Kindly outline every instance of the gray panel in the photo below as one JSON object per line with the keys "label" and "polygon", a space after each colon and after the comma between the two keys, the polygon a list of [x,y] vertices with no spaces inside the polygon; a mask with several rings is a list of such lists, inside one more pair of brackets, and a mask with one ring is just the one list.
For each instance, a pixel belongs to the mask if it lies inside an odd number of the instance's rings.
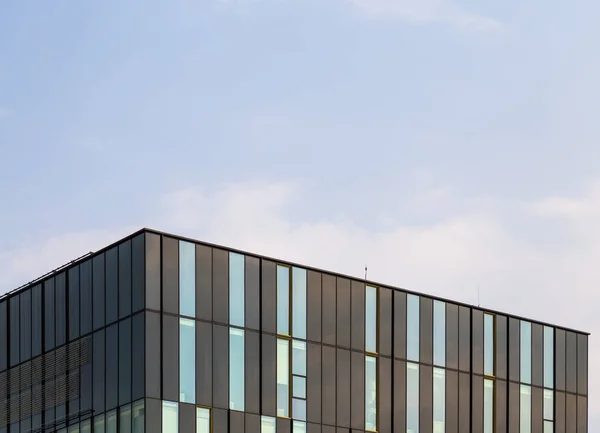
{"label": "gray panel", "polygon": [[324,345],[322,348],[322,424],[336,425],[336,349]]}
{"label": "gray panel", "polygon": [[[421,297],[420,308],[420,362],[429,364],[433,364],[433,302],[431,298]],[[424,431],[420,433],[425,433]]]}
{"label": "gray panel", "polygon": [[291,433],[291,420],[287,419],[279,418],[277,418],[276,425],[276,429],[277,433]]}
{"label": "gray panel", "polygon": [[[79,266],[71,268],[68,272],[68,326],[69,342],[80,336],[80,283],[79,279],[80,277]],[[29,359],[31,355],[31,310],[31,291],[27,290],[21,294],[21,341],[27,341],[26,353],[21,352],[22,360]],[[25,323],[22,321],[25,316],[27,319]]]}
{"label": "gray panel", "polygon": [[497,380],[494,385],[495,387],[495,433],[507,433],[507,383],[504,381]]}
{"label": "gray panel", "polygon": [[269,416],[276,416],[277,411],[276,370],[276,338],[271,335],[262,334],[262,370],[261,375],[262,387],[261,391],[262,395],[262,414]]}
{"label": "gray panel", "polygon": [[577,384],[578,382],[577,391],[579,394],[586,395],[588,392],[588,335],[578,334],[577,354]]}
{"label": "gray panel", "polygon": [[351,378],[350,355],[349,350],[337,349],[337,377],[336,381],[337,391],[337,425],[346,428],[350,427],[350,407],[351,391],[350,382]]}
{"label": "gray panel", "polygon": [[227,324],[229,323],[229,254],[227,251],[219,249],[213,249],[213,319],[215,322]]}
{"label": "gray panel", "polygon": [[212,409],[212,429],[214,433],[221,432],[225,433],[229,431],[228,428],[228,411],[223,409]]}
{"label": "gray panel", "polygon": [[458,428],[459,432],[470,432],[470,417],[471,413],[470,406],[470,376],[465,373],[459,373],[459,401]]}
{"label": "gray panel", "polygon": [[321,429],[321,425],[317,424],[309,423],[307,425],[307,433],[322,433]]}
{"label": "gray panel", "polygon": [[587,433],[588,429],[588,416],[587,397],[581,396],[577,396],[577,433]]}
{"label": "gray panel", "polygon": [[404,361],[394,360],[394,370],[393,391],[394,395],[393,402],[393,432],[406,432],[406,364]]}
{"label": "gray panel", "polygon": [[350,338],[351,316],[350,310],[351,306],[350,280],[338,277],[337,279],[337,346],[346,348],[350,348],[351,341]]}
{"label": "gray panel", "polygon": [[336,433],[336,431],[335,427],[329,426],[324,425],[323,427],[322,425],[322,433]]}
{"label": "gray panel", "polygon": [[469,307],[460,306],[459,309],[459,369],[463,371],[470,371],[471,347],[471,313]]}
{"label": "gray panel", "polygon": [[245,354],[245,412],[260,413],[260,335],[256,332],[246,331],[244,344]]}
{"label": "gray panel", "polygon": [[131,402],[132,366],[132,356],[131,347],[132,343],[131,330],[131,319],[128,318],[119,322],[119,387],[119,405],[123,405]]}
{"label": "gray panel", "polygon": [[195,268],[196,276],[195,280],[196,286],[196,315],[199,319],[208,320],[212,320],[212,248],[201,245],[196,245],[195,252]]}
{"label": "gray panel", "polygon": [[260,416],[258,415],[250,414],[246,413],[245,418],[245,433],[261,433],[260,428]]}
{"label": "gray panel", "polygon": [[[472,313],[472,370],[474,374],[483,374],[484,340],[484,315],[482,311],[473,308]],[[483,390],[483,384],[480,389]],[[474,432],[476,431],[474,427]]]}
{"label": "gray panel", "polygon": [[[80,333],[82,335],[88,334],[92,328],[92,264],[92,260],[86,260],[80,264]],[[33,323],[33,357],[41,353],[41,347],[36,346],[36,335],[41,341],[41,308],[37,309],[37,305],[41,305],[41,286],[33,287],[32,298],[32,308],[34,309],[32,317]],[[142,294],[143,296],[143,287]]]}
{"label": "gray panel", "polygon": [[178,240],[169,237],[163,236],[162,241],[162,311],[174,314],[179,314],[179,244]]}
{"label": "gray panel", "polygon": [[543,433],[543,392],[542,388],[532,387],[531,400],[531,433]]}
{"label": "gray panel", "polygon": [[[483,389],[484,385],[482,376],[472,376],[472,433],[483,433],[483,426],[484,422],[483,418],[484,404]],[[477,310],[473,310],[474,320],[477,316]],[[483,326],[483,317],[481,317],[482,324]]]}
{"label": "gray panel", "polygon": [[[106,323],[108,324],[118,319],[118,247],[114,247],[105,252],[105,293],[106,297],[105,301],[106,317]],[[56,295],[57,307],[58,309],[59,292],[59,283],[57,278],[56,285]],[[59,333],[57,324],[57,346],[59,343]],[[57,310],[57,317],[61,316]]]}
{"label": "gray panel", "polygon": [[566,332],[566,389],[568,392],[575,393],[577,392],[577,335],[573,332]]}
{"label": "gray panel", "polygon": [[178,428],[180,432],[188,432],[193,433],[196,429],[196,408],[193,404],[188,404],[180,403],[178,408],[179,422]]}
{"label": "gray panel", "polygon": [[118,406],[118,324],[114,324],[106,328],[106,361],[105,365],[106,369],[106,409],[110,410]]}
{"label": "gray panel", "polygon": [[[105,330],[101,330],[93,334],[93,384],[93,410],[97,413],[102,413],[105,409]],[[46,366],[52,363],[46,362]]]}
{"label": "gray panel", "polygon": [[229,328],[224,326],[213,325],[213,407],[227,409],[229,408]]}
{"label": "gray panel", "polygon": [[[160,236],[146,232],[145,237],[145,279],[146,301],[146,307],[150,309],[160,310],[161,306],[161,245],[161,240]],[[96,278],[96,267],[94,267],[94,281]],[[94,304],[97,302],[94,299]]]}
{"label": "gray panel", "polygon": [[506,379],[508,374],[507,363],[507,343],[508,337],[507,320],[506,316],[496,315],[496,332],[495,339],[496,349],[495,369],[497,378]]}
{"label": "gray panel", "polygon": [[566,403],[565,394],[562,392],[555,392],[555,427],[554,429],[555,433],[566,433],[566,415],[565,411],[566,407]]}
{"label": "gray panel", "polygon": [[508,351],[509,359],[509,380],[519,382],[520,380],[520,320],[513,318],[509,318],[509,338],[508,343],[509,347]]}
{"label": "gray panel", "polygon": [[321,274],[310,270],[307,273],[307,339],[312,341],[321,342],[321,292]]}
{"label": "gray panel", "polygon": [[406,294],[395,290],[393,294],[394,302],[394,358],[406,359],[406,315],[407,307]]}
{"label": "gray panel", "polygon": [[119,251],[119,290],[119,318],[123,318],[131,314],[132,288],[131,263],[131,239],[120,244],[118,249]]}
{"label": "gray panel", "polygon": [[262,324],[261,324],[263,332],[276,333],[276,314],[277,310],[276,303],[276,264],[273,262],[262,260],[262,309],[261,314]]}
{"label": "gray panel", "polygon": [[[459,392],[458,394],[459,384],[458,373],[450,370],[446,370],[446,384],[445,388],[446,394],[445,404],[446,414],[446,428],[445,433],[459,433],[458,427],[459,399]],[[457,307],[455,312],[458,313]],[[448,304],[449,307],[452,304]],[[458,319],[458,315],[455,315]]]}
{"label": "gray panel", "polygon": [[317,423],[321,423],[321,346],[318,344],[308,343],[307,346],[307,421]]}
{"label": "gray panel", "polygon": [[[92,259],[92,288],[93,310],[93,325],[94,331],[105,325],[105,271],[104,254],[100,254]],[[45,304],[47,308],[48,296],[53,295],[54,291],[53,287],[49,287],[49,283],[52,283],[52,279],[45,282],[44,286],[45,294]],[[45,311],[46,315],[45,320],[46,325],[45,328],[48,328],[48,307]],[[53,299],[52,301],[52,312],[54,312]],[[48,333],[46,329],[46,341],[48,337]],[[47,344],[45,350],[50,348]],[[160,278],[159,280],[159,291],[160,289]],[[159,307],[160,305],[160,298],[159,300]]]}
{"label": "gray panel", "polygon": [[543,386],[543,327],[538,324],[532,324],[532,345],[531,349],[532,353],[531,365],[532,373],[531,379],[534,386]]}
{"label": "gray panel", "polygon": [[145,415],[145,433],[162,433],[162,403],[160,400],[149,398],[148,397],[145,401],[144,411]]}
{"label": "gray panel", "polygon": [[209,407],[212,406],[212,367],[212,324],[198,321],[196,323],[196,402],[200,405]]}
{"label": "gray panel", "polygon": [[458,321],[458,314],[459,310],[458,305],[447,303],[446,306],[446,367],[450,369],[458,369],[459,362],[458,357],[459,342]]}
{"label": "gray panel", "polygon": [[[419,411],[419,433],[432,433],[433,429],[433,371],[431,366],[420,365],[420,370]],[[426,298],[422,298],[423,301]]]}
{"label": "gray panel", "polygon": [[337,310],[336,301],[336,282],[335,277],[324,273],[322,276],[322,337],[323,343],[334,345],[336,344],[336,308]]}
{"label": "gray panel", "polygon": [[561,390],[566,390],[566,334],[564,330],[556,329],[555,332],[555,385],[556,389]]}
{"label": "gray panel", "polygon": [[[231,410],[229,413],[229,433],[244,433],[245,418],[243,412],[240,412]],[[183,432],[186,432],[186,430],[179,430]]]}
{"label": "gray panel", "polygon": [[378,357],[378,363],[379,371],[377,388],[378,390],[378,429],[379,433],[392,433],[392,416],[393,412],[392,393],[392,360],[385,357]]}
{"label": "gray panel", "polygon": [[[8,361],[7,357],[8,351],[8,302],[9,301],[5,300],[0,303],[0,371],[5,370],[8,366]],[[42,317],[41,313],[39,317]]]}
{"label": "gray panel", "polygon": [[162,400],[179,401],[179,321],[177,317],[166,315],[162,315],[162,391]]}
{"label": "gray panel", "polygon": [[393,324],[393,294],[392,290],[379,287],[378,321],[378,332],[379,336],[378,347],[378,354],[385,356],[392,356],[392,346]]}
{"label": "gray panel", "polygon": [[145,353],[146,362],[145,387],[146,396],[161,399],[161,349],[160,345],[161,339],[161,330],[160,315],[157,313],[146,311],[146,318]]}
{"label": "gray panel", "polygon": [[508,424],[508,429],[509,433],[520,433],[520,388],[519,384],[510,382],[509,385],[509,394],[508,413],[509,417]]}
{"label": "gray panel", "polygon": [[145,315],[143,312],[134,316],[132,320],[132,345],[131,349],[132,357],[132,366],[135,366],[132,370],[132,400],[134,401],[143,398],[145,395],[145,343]]}
{"label": "gray panel", "polygon": [[351,428],[356,429],[365,429],[365,355],[361,353],[351,352],[351,390],[350,394],[351,404]]}
{"label": "gray panel", "polygon": [[577,433],[577,397],[572,394],[566,394],[566,433]]}
{"label": "gray panel", "polygon": [[248,329],[260,330],[260,260],[257,258],[245,256],[245,324]]}
{"label": "gray panel", "polygon": [[365,351],[365,284],[358,281],[351,281],[351,346],[353,350]]}
{"label": "gray panel", "polygon": [[[144,309],[145,301],[145,238],[144,234],[141,234],[132,239],[132,312],[137,312]],[[84,332],[82,321],[82,333]],[[83,317],[83,310],[82,312],[82,319]]]}

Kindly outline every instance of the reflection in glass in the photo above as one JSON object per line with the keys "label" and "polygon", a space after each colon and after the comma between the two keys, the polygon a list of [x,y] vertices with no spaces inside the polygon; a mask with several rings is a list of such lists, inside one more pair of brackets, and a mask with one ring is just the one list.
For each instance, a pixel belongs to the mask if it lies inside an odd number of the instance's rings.
{"label": "reflection in glass", "polygon": [[292,418],[304,421],[306,420],[306,400],[298,399],[294,398],[292,401]]}
{"label": "reflection in glass", "polygon": [[307,315],[306,311],[307,307],[307,277],[306,270],[299,268],[293,268],[292,273],[292,289],[293,311],[292,316],[293,336],[296,338],[306,339],[306,320]]}
{"label": "reflection in glass", "polygon": [[553,421],[554,409],[554,394],[552,390],[545,389],[544,392],[543,414],[543,419],[546,420]]}
{"label": "reflection in glass", "polygon": [[520,433],[531,433],[531,387],[526,385],[520,385]]}
{"label": "reflection in glass", "polygon": [[484,433],[494,433],[494,381],[485,378],[484,383]]}
{"label": "reflection in glass", "polygon": [[293,370],[293,374],[297,375],[306,376],[306,343],[302,341],[293,340],[292,344],[293,352],[292,350],[293,359],[292,366]]}
{"label": "reflection in glass", "polygon": [[68,433],[79,433],[79,426],[80,425],[77,424],[69,426],[68,431]]}
{"label": "reflection in glass", "polygon": [[245,259],[243,255],[235,253],[229,253],[229,283],[230,315],[230,324],[243,327],[245,323],[244,309],[245,305],[244,287],[245,281]]}
{"label": "reflection in glass", "polygon": [[440,366],[445,366],[446,351],[446,347],[445,343],[446,339],[446,303],[439,301],[434,301],[434,333],[433,337],[434,347],[434,364]]}
{"label": "reflection in glass", "polygon": [[377,431],[377,358],[369,356],[366,356],[365,369],[365,430],[373,431]]}
{"label": "reflection in glass", "polygon": [[492,376],[495,374],[494,369],[494,349],[495,345],[494,340],[494,316],[486,313],[484,316],[484,374],[487,375]]}
{"label": "reflection in glass", "polygon": [[127,405],[120,408],[119,431],[119,433],[131,433],[131,405]]}
{"label": "reflection in glass", "polygon": [[90,433],[91,431],[91,422],[88,418],[88,420],[84,421],[81,422],[81,433]]}
{"label": "reflection in glass", "polygon": [[407,320],[407,359],[413,361],[419,361],[419,351],[420,347],[419,342],[420,299],[417,295],[407,294],[407,312],[406,316]]}
{"label": "reflection in glass", "polygon": [[406,402],[407,406],[406,417],[406,421],[407,433],[419,433],[419,364],[407,363],[406,390]]}
{"label": "reflection in glass", "polygon": [[133,433],[144,433],[145,426],[144,419],[144,399],[138,401],[133,404],[133,418],[132,427]]}
{"label": "reflection in glass", "polygon": [[230,409],[239,411],[243,411],[244,409],[245,386],[244,351],[244,331],[240,329],[230,328],[230,345],[229,360],[230,364],[229,373],[229,380],[230,384],[229,388],[230,402]]}
{"label": "reflection in glass", "polygon": [[302,421],[293,421],[293,428],[292,433],[307,433],[306,422]]}
{"label": "reflection in glass", "polygon": [[179,346],[180,352],[180,402],[195,403],[195,321],[193,320],[180,318],[180,342]]}
{"label": "reflection in glass", "polygon": [[445,370],[440,368],[434,368],[433,373],[433,433],[445,433],[445,403],[446,399],[445,386]]}
{"label": "reflection in glass", "polygon": [[276,419],[272,417],[265,416],[261,416],[261,433],[276,433]]}
{"label": "reflection in glass", "polygon": [[290,289],[289,284],[290,284],[289,267],[277,265],[277,333],[283,335],[289,335],[289,293]]}
{"label": "reflection in glass", "polygon": [[113,410],[107,413],[106,428],[106,432],[109,433],[117,433],[117,410]]}
{"label": "reflection in glass", "polygon": [[105,417],[103,413],[102,415],[96,416],[94,419],[94,433],[105,433]]}
{"label": "reflection in glass", "polygon": [[178,404],[174,402],[164,401],[162,403],[162,433],[178,433]]}
{"label": "reflection in glass", "polygon": [[545,325],[544,330],[544,373],[544,386],[548,388],[554,388],[554,329]]}
{"label": "reflection in glass", "polygon": [[284,417],[289,417],[289,400],[290,396],[289,387],[289,340],[279,339],[277,341],[277,416]]}
{"label": "reflection in glass", "polygon": [[521,382],[529,384],[531,383],[531,323],[525,321],[521,321],[520,324],[521,331],[520,334],[520,357],[521,355],[520,366]]}
{"label": "reflection in glass", "polygon": [[306,378],[304,377],[297,376],[293,376],[293,397],[301,398],[306,399]]}
{"label": "reflection in glass", "polygon": [[196,433],[210,433],[210,409],[207,408],[197,407],[196,412]]}
{"label": "reflection in glass", "polygon": [[180,314],[185,316],[194,317],[195,315],[195,245],[189,242],[179,241],[179,275],[180,297]]}
{"label": "reflection in glass", "polygon": [[365,302],[365,351],[376,353],[377,351],[377,288],[372,286],[366,285]]}
{"label": "reflection in glass", "polygon": [[553,423],[552,421],[544,421],[544,428],[543,433],[552,433],[554,432]]}

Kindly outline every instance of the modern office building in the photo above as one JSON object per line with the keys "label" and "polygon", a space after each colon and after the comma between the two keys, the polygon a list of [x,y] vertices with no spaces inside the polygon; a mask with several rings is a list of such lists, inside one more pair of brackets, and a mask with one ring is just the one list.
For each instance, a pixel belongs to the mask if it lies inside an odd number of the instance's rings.
{"label": "modern office building", "polygon": [[588,334],[400,289],[144,229],[98,252],[89,254],[0,298],[0,433],[50,432],[71,433],[358,433],[587,433]]}

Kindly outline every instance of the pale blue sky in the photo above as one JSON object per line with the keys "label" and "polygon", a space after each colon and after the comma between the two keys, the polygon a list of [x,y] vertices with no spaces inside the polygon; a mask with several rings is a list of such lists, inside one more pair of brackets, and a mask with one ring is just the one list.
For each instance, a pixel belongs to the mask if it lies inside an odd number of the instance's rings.
{"label": "pale blue sky", "polygon": [[[144,225],[359,275],[368,261],[374,279],[474,303],[478,284],[490,306],[593,332],[600,332],[598,284],[600,280],[600,109],[599,2],[484,0],[282,0],[58,1],[0,0],[0,224],[5,228],[0,238],[0,290],[5,290]],[[591,429],[600,428],[599,402],[590,399]],[[600,348],[593,336],[590,345],[591,359],[600,362]],[[591,377],[592,390],[600,387],[600,376]]]}

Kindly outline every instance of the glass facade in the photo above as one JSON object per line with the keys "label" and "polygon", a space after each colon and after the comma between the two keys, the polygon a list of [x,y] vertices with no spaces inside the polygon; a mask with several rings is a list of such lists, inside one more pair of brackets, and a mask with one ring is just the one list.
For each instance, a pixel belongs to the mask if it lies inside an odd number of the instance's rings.
{"label": "glass facade", "polygon": [[585,334],[372,284],[360,280],[296,266],[145,230],[0,298],[0,388],[5,400],[0,406],[0,433],[52,432],[147,433],[177,432],[212,433],[334,433],[363,432],[450,433],[466,431],[485,433],[585,433],[587,429],[588,338]]}

